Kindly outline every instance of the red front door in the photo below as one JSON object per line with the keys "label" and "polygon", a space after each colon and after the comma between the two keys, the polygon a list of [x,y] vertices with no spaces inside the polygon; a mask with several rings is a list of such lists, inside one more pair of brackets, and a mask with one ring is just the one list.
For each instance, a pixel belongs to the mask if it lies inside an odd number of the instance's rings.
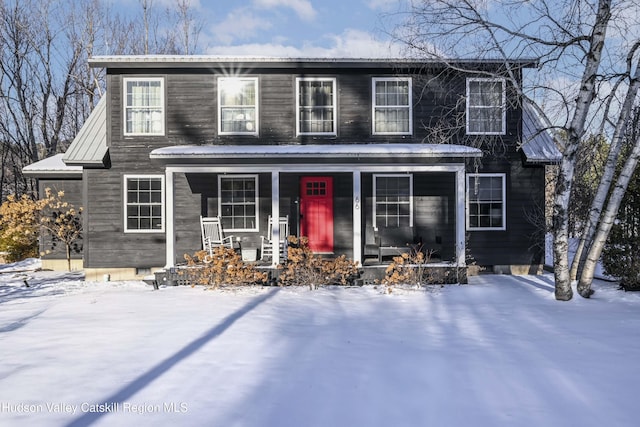
{"label": "red front door", "polygon": [[309,240],[309,247],[313,252],[326,253],[333,253],[333,182],[332,177],[320,176],[308,176],[300,178],[300,232],[301,236],[306,236]]}

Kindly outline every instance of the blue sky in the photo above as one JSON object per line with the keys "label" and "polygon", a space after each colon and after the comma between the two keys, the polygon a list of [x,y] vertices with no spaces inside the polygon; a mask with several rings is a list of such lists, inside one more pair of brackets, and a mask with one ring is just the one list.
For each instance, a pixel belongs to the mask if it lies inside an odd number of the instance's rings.
{"label": "blue sky", "polygon": [[[381,29],[380,14],[396,10],[401,0],[198,0],[191,1],[203,25],[199,40],[203,53],[229,55],[258,55],[300,57],[378,57],[393,56],[397,51],[389,51],[389,41]],[[161,5],[176,0],[155,0]]]}

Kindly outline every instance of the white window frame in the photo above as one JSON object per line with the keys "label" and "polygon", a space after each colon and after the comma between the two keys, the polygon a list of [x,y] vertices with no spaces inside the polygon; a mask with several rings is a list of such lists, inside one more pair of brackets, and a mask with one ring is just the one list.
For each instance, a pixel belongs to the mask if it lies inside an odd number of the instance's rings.
{"label": "white window frame", "polygon": [[[338,122],[337,118],[338,112],[338,105],[337,80],[336,78],[314,77],[309,78],[303,77],[296,77],[296,136],[312,135],[333,136],[337,136],[337,126]],[[302,132],[300,124],[302,107],[300,104],[300,84],[303,82],[315,81],[331,82],[333,89],[333,103],[331,106],[333,113],[333,118],[332,123],[333,131],[329,132]],[[327,106],[323,106],[322,108],[327,108]]]}
{"label": "white window frame", "polygon": [[[165,209],[165,176],[158,174],[125,174],[123,177],[123,207],[124,233],[165,233],[165,216],[166,218]],[[131,179],[159,179],[161,184],[161,229],[130,229],[128,225],[128,207],[130,204],[128,201],[128,181]],[[156,204],[149,202],[151,203],[143,203],[152,206]],[[144,204],[139,202],[139,205]]]}
{"label": "white window frame", "polygon": [[372,179],[373,189],[372,205],[373,213],[372,217],[373,219],[373,224],[374,230],[378,230],[377,221],[377,182],[378,178],[408,178],[409,182],[409,227],[413,227],[414,223],[414,212],[413,179],[413,174],[373,174],[373,181]]}
{"label": "white window frame", "polygon": [[[165,123],[166,117],[164,78],[162,77],[123,77],[123,125],[122,127],[124,136],[165,136]],[[127,103],[128,96],[127,89],[127,82],[160,82],[160,105],[152,107],[161,109],[161,129],[157,132],[127,132],[127,112],[131,109],[142,107],[129,106]]]}
{"label": "white window frame", "polygon": [[[466,78],[466,133],[469,135],[502,135],[506,134],[506,80],[503,78]],[[470,131],[470,109],[480,109],[485,108],[487,109],[499,107],[495,105],[470,105],[470,82],[490,83],[495,84],[499,83],[502,87],[501,96],[501,103],[500,107],[502,112],[501,115],[501,130],[495,132],[479,131],[481,132]]]}
{"label": "white window frame", "polygon": [[[218,109],[218,131],[219,135],[246,135],[257,136],[259,132],[259,86],[257,77],[218,77],[218,84],[217,99]],[[225,84],[231,84],[249,81],[253,83],[255,92],[255,100],[253,105],[254,113],[254,129],[245,131],[223,131],[222,123],[222,115],[223,108],[251,108],[251,105],[238,105],[222,106],[222,89]]]}
{"label": "white window frame", "polygon": [[259,174],[227,174],[223,175],[218,175],[218,214],[222,220],[222,211],[222,179],[253,179],[255,183],[255,194],[254,198],[255,214],[255,226],[252,228],[224,228],[225,232],[255,232],[259,231]]}
{"label": "white window frame", "polygon": [[[466,185],[467,189],[466,200],[466,226],[468,231],[503,231],[507,229],[507,225],[506,208],[507,204],[506,183],[506,173],[475,173],[473,174],[467,174]],[[472,186],[470,182],[472,178],[493,178],[497,177],[501,178],[502,184],[501,188],[502,192],[502,208],[501,212],[502,220],[502,225],[499,227],[483,227],[471,226],[470,215],[470,206]]]}
{"label": "white window frame", "polygon": [[[413,112],[412,89],[412,79],[409,77],[373,77],[372,82],[372,135],[413,135]],[[376,131],[376,111],[379,109],[393,109],[391,108],[402,109],[408,109],[408,131],[404,132],[390,132]],[[408,86],[408,101],[407,105],[377,105],[376,100],[377,99],[376,92],[376,82],[407,82]]]}

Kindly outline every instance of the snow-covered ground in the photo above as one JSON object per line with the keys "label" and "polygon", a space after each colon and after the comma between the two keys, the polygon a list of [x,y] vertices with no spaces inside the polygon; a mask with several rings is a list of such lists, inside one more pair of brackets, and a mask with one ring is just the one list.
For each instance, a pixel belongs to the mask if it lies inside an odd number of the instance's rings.
{"label": "snow-covered ground", "polygon": [[471,278],[471,285],[450,285],[433,292],[398,288],[388,295],[371,286],[359,288],[252,288],[212,291],[189,287],[161,288],[157,291],[142,282],[83,282],[81,275],[46,272],[28,273],[30,287],[25,287],[22,273],[6,273],[12,266],[0,268],[0,426],[323,426],[638,426],[638,387],[640,383],[640,294],[618,291],[614,282],[596,282],[594,298],[555,302],[551,277],[485,275]]}

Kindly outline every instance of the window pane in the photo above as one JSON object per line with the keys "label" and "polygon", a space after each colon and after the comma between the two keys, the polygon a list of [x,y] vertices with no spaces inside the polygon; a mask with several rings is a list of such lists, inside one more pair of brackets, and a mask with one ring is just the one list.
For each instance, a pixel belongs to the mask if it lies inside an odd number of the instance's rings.
{"label": "window pane", "polygon": [[230,229],[254,229],[256,222],[256,199],[257,177],[221,177],[220,182],[220,209],[223,222]]}
{"label": "window pane", "polygon": [[375,210],[376,226],[381,227],[399,227],[410,226],[411,222],[411,198],[410,193],[411,176],[375,176],[375,193],[376,199]]}
{"label": "window pane", "polygon": [[162,133],[163,129],[164,116],[163,111],[162,81],[155,79],[153,80],[125,80],[125,86],[126,90],[125,99],[125,131],[128,133],[155,134]]}
{"label": "window pane", "polygon": [[230,79],[219,79],[220,91],[220,103],[219,107],[220,123],[220,131],[224,133],[255,133],[257,129],[256,122],[257,98],[257,79],[240,79],[230,78]]}
{"label": "window pane", "polygon": [[335,106],[334,93],[334,81],[310,81],[300,80],[299,85],[299,121],[298,128],[301,133],[334,133],[334,110]]}
{"label": "window pane", "polygon": [[127,178],[125,185],[127,189],[126,224],[127,231],[140,230],[162,230],[162,178],[148,177],[141,177],[139,178]]}
{"label": "window pane", "polygon": [[504,132],[504,117],[505,107],[503,102],[504,96],[504,82],[501,80],[470,80],[468,83],[467,101],[468,105],[467,112],[468,132],[473,133],[486,133],[499,134]]}
{"label": "window pane", "polygon": [[504,177],[500,176],[470,176],[468,180],[468,206],[469,228],[504,228],[504,205],[503,182]]}
{"label": "window pane", "polygon": [[402,80],[398,81],[392,80],[380,80],[375,82],[374,88],[375,92],[374,97],[374,132],[379,133],[410,133],[410,109],[409,80]]}

